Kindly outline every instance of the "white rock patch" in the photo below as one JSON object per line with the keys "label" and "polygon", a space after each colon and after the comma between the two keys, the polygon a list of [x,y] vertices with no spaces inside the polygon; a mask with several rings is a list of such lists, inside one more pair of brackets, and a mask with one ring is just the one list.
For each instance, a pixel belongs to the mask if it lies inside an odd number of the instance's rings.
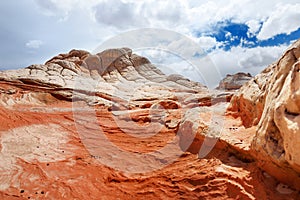
{"label": "white rock patch", "polygon": [[1,146],[2,148],[0,154],[0,190],[5,190],[12,185],[18,187],[19,183],[16,181],[18,176],[22,173],[22,168],[17,165],[17,159],[21,159],[27,162],[31,162],[35,160],[42,162],[54,162],[64,160],[67,154],[62,153],[63,149],[65,152],[66,150],[68,139],[68,133],[62,130],[60,126],[53,124],[46,125],[34,125],[12,129],[8,131],[1,133]]}

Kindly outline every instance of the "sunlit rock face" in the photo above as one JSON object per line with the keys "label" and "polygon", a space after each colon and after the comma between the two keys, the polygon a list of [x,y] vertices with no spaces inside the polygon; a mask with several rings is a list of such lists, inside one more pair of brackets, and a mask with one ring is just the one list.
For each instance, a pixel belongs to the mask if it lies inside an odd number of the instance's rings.
{"label": "sunlit rock face", "polygon": [[246,127],[257,126],[257,130],[251,146],[262,168],[286,183],[290,183],[295,187],[300,188],[300,126],[300,72],[299,68],[300,64],[300,40],[293,44],[277,62],[271,65],[240,89],[238,93],[232,98],[229,111],[242,119],[243,123]]}

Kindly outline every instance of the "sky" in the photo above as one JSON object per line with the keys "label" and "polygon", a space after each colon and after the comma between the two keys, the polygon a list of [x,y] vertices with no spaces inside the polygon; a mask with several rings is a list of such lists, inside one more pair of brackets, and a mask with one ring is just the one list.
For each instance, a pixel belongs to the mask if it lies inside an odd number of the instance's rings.
{"label": "sky", "polygon": [[[112,43],[112,47],[120,45],[127,45],[137,53],[146,56],[166,73],[176,72],[195,80],[203,81],[213,85],[227,74],[239,72],[249,72],[254,75],[258,73],[281,56],[288,46],[300,37],[300,0],[266,0],[262,1],[244,0],[213,0],[209,1],[197,0],[163,0],[159,1],[149,0],[138,1],[134,0],[1,0],[0,5],[0,70],[23,68],[33,64],[43,63],[55,55],[68,52],[72,49],[82,49],[95,52],[103,47],[109,48]],[[200,71],[201,77],[195,74],[196,70]],[[212,79],[215,81],[206,81]]]}

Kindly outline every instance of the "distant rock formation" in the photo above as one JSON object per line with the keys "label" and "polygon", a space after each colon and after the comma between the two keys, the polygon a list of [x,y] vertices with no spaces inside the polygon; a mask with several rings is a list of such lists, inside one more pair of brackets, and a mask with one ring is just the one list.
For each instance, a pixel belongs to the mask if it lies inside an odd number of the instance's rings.
{"label": "distant rock formation", "polygon": [[[120,49],[112,49],[106,50],[95,55],[93,55],[85,51],[73,50],[66,54],[61,54],[49,60],[43,65],[33,65],[24,69],[16,70],[12,70],[0,72],[0,80],[14,82],[23,87],[30,87],[36,90],[44,90],[56,97],[71,101],[75,99],[81,99],[93,105],[115,106],[120,108],[126,106],[142,106],[146,103],[164,100],[172,100],[176,99],[184,104],[197,105],[202,102],[197,101],[205,95],[209,100],[213,98],[206,87],[198,83],[181,76],[166,76],[147,59],[132,53],[131,49],[125,48]],[[128,105],[129,101],[133,105]],[[96,98],[93,94],[97,93]]]}
{"label": "distant rock formation", "polygon": [[280,180],[296,188],[300,189],[300,39],[293,44],[277,62],[271,65],[242,87],[236,95],[232,98],[230,107],[228,110],[231,114],[241,118],[245,127],[257,126],[256,134],[252,143],[251,148],[261,167],[263,169]]}
{"label": "distant rock formation", "polygon": [[240,72],[233,75],[227,74],[225,78],[220,81],[219,86],[215,89],[223,90],[227,90],[227,91],[240,89],[246,82],[250,81],[252,77],[250,73],[246,73]]}

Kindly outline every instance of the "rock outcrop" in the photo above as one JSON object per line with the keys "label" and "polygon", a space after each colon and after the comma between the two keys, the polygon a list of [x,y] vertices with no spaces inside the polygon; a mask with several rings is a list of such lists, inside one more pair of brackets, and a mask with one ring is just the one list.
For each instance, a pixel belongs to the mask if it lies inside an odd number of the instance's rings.
{"label": "rock outcrop", "polygon": [[[235,116],[241,115],[241,119],[235,119],[230,115],[226,116],[224,113],[233,93],[229,91],[210,91],[204,86],[178,75],[166,76],[146,58],[137,55],[127,48],[105,50],[95,55],[85,51],[75,50],[54,57],[42,65],[33,65],[24,69],[4,71],[0,71],[0,199],[180,199],[298,199],[300,192],[288,186],[286,181],[279,182],[268,174],[276,175],[267,169],[265,173],[257,167],[260,157],[255,156],[253,149],[259,151],[260,134],[255,135],[256,126],[262,117],[267,102],[273,105],[273,95],[266,99],[262,89],[246,94],[244,103],[240,104],[241,93],[237,93],[232,104],[232,112],[236,111]],[[290,148],[291,141],[296,143],[297,127],[288,120],[297,120],[298,106],[293,100],[298,99],[299,67],[298,72],[290,74],[283,89],[287,88],[291,95],[278,94],[277,103],[282,101],[284,106],[274,110],[274,120],[283,139],[281,145],[292,154],[284,173],[297,172],[298,157],[295,150]],[[272,162],[272,152],[267,151],[262,155],[267,163],[278,163],[275,158]],[[262,106],[256,113],[250,114],[246,109],[256,110],[254,104]],[[269,130],[268,126],[261,122],[261,130]],[[259,84],[267,83],[261,76]],[[278,120],[283,111],[286,118]],[[270,78],[273,72],[266,72]],[[273,169],[278,169],[272,165],[267,165]],[[261,87],[254,85],[255,90]],[[250,103],[255,99],[256,103]]]}
{"label": "rock outcrop", "polygon": [[[163,100],[172,100],[176,99],[181,103],[199,105],[198,99],[205,97],[210,101],[213,97],[208,94],[208,90],[200,84],[189,80],[180,76],[175,77],[165,75],[145,58],[132,54],[131,50],[127,48],[121,49],[112,49],[104,51],[96,55],[92,55],[86,51],[73,50],[67,54],[61,54],[47,61],[45,65],[33,65],[23,69],[0,72],[0,80],[14,83],[22,87],[31,87],[37,90],[47,91],[54,96],[67,100],[84,100],[90,104],[97,105],[114,106],[120,108],[126,106],[142,107],[144,103],[152,102]],[[131,102],[129,106],[128,102]]]}
{"label": "rock outcrop", "polygon": [[254,156],[256,157],[261,168],[285,183],[289,184],[295,188],[300,189],[300,97],[300,42],[299,40],[293,44],[277,62],[271,65],[240,89],[238,93],[232,98],[229,110],[234,115],[241,118],[245,127],[256,127],[256,133],[251,146]]}
{"label": "rock outcrop", "polygon": [[219,86],[215,89],[224,90],[237,90],[241,88],[244,84],[252,79],[252,77],[250,73],[246,73],[240,72],[233,75],[227,74],[225,78],[224,79],[220,81]]}

